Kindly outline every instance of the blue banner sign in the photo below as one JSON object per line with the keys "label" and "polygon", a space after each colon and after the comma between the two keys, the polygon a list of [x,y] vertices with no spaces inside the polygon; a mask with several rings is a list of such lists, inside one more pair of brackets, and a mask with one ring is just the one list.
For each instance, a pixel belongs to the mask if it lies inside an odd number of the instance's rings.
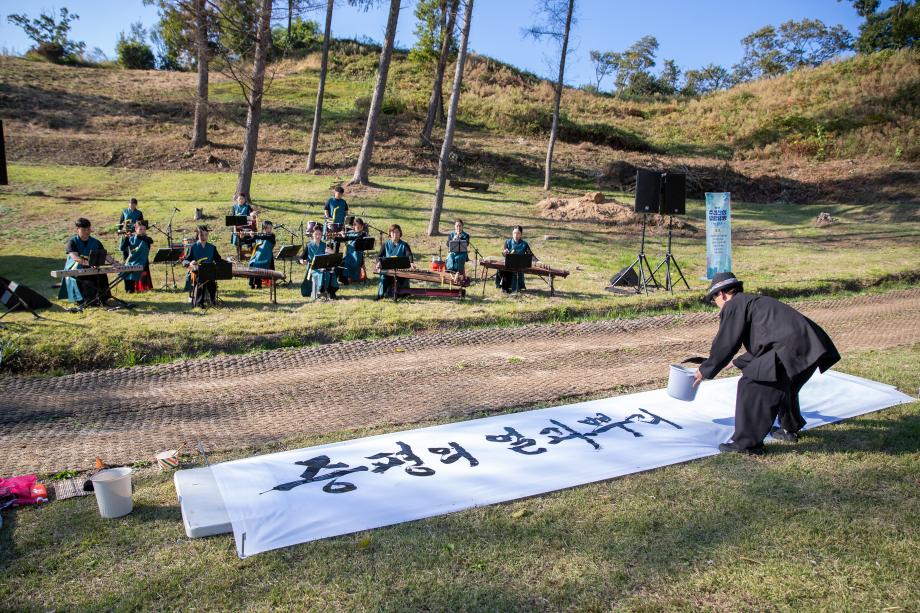
{"label": "blue banner sign", "polygon": [[705,196],[706,206],[707,279],[712,279],[716,273],[732,271],[730,192],[719,192],[713,193],[707,192]]}

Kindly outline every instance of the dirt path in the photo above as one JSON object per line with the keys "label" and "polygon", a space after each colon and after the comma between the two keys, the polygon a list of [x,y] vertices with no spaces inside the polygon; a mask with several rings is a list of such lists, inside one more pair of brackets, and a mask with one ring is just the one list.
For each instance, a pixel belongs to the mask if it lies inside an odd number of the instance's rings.
{"label": "dirt path", "polygon": [[[200,439],[211,449],[230,449],[303,435],[360,427],[416,422],[440,417],[461,418],[472,413],[526,405],[577,395],[612,392],[624,386],[646,385],[664,380],[668,363],[690,355],[706,355],[718,321],[715,312],[630,320],[488,329],[387,340],[337,343],[309,349],[271,351],[254,355],[225,357],[160,366],[106,370],[48,379],[0,378],[0,474],[90,467],[96,454],[112,462],[128,462],[183,443],[190,448]],[[828,330],[841,352],[887,348],[920,342],[920,288],[885,294],[803,304],[801,310]]]}

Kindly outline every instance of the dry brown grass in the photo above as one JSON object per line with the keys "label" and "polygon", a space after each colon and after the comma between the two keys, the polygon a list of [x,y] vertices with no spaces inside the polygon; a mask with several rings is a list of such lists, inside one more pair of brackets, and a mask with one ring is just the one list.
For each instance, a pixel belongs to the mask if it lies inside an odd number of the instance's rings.
{"label": "dry brown grass", "polygon": [[[684,166],[699,174],[706,189],[728,189],[754,201],[833,201],[916,200],[920,53],[905,51],[864,56],[747,85],[699,99],[626,100],[568,88],[563,98],[564,121],[554,163],[557,182],[563,185],[608,188],[607,166],[620,159],[647,166]],[[210,147],[193,154],[186,153],[194,99],[194,74],[65,67],[0,57],[0,108],[8,118],[8,156],[17,161],[142,168],[234,171],[239,161],[245,113],[237,86],[216,73],[212,74]],[[452,173],[460,177],[533,181],[541,177],[552,90],[547,82],[491,59],[473,56],[467,70]],[[257,170],[294,172],[304,165],[317,81],[317,53],[303,58],[282,60],[274,65],[275,81],[266,99]],[[438,148],[421,146],[417,138],[428,93],[430,73],[397,54],[375,149],[373,173],[391,176],[432,175],[437,169]],[[364,127],[363,103],[372,88],[375,57],[370,49],[339,42],[334,53],[319,153],[320,173],[347,176],[356,160]]]}

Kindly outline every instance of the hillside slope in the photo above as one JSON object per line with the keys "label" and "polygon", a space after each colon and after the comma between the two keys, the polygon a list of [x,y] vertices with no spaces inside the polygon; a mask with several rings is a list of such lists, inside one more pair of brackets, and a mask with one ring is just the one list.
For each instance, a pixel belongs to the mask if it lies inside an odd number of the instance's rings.
{"label": "hillside slope", "polygon": [[[562,128],[555,166],[561,183],[618,185],[631,167],[620,164],[686,167],[699,190],[731,189],[755,200],[915,199],[920,148],[920,53],[904,51],[863,56],[745,85],[698,99],[626,100],[569,88],[565,91]],[[245,111],[237,84],[212,73],[210,147],[193,154],[186,152],[193,107],[195,74],[64,67],[3,56],[0,60],[0,110],[7,123],[8,155],[11,160],[145,168],[234,170],[239,159]],[[540,176],[552,93],[549,83],[489,58],[472,57],[465,78],[453,174],[497,180],[533,180]],[[357,157],[376,63],[374,49],[351,41],[335,41],[319,156],[321,174],[346,175]],[[318,75],[317,55],[275,63],[273,84],[266,98],[257,170],[297,171],[304,162]],[[427,175],[436,171],[438,148],[420,145],[417,137],[430,86],[430,72],[397,53],[384,107],[372,173],[388,175]]]}

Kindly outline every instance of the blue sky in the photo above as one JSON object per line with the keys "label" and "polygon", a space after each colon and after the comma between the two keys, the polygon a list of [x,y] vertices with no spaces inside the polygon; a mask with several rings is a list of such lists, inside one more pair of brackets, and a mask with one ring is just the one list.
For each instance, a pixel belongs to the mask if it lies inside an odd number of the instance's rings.
{"label": "blue sky", "polygon": [[[855,34],[861,21],[849,1],[824,0],[668,0],[624,1],[620,0],[576,0],[577,23],[574,28],[571,43],[574,49],[567,71],[566,82],[575,86],[592,82],[594,75],[589,59],[591,49],[621,51],[646,34],[654,35],[660,43],[657,59],[673,58],[682,69],[694,68],[713,62],[729,67],[741,58],[740,38],[766,24],[778,25],[788,19],[818,18],[830,25],[841,24]],[[65,6],[81,16],[71,31],[75,39],[85,41],[88,49],[99,47],[111,58],[119,31],[128,29],[130,23],[140,20],[148,27],[157,22],[156,8],[144,6],[141,0],[28,0],[0,0],[0,48],[21,53],[31,45],[20,29],[7,22],[6,15],[22,11],[34,17],[41,10]],[[536,0],[476,0],[470,42],[471,50],[502,60],[544,76],[554,72],[551,47],[522,37],[521,30],[533,23]],[[367,37],[382,40],[388,2],[384,1],[379,7],[366,13],[345,6],[338,9],[333,18],[333,35],[339,37]],[[399,46],[408,47],[414,43],[414,0],[404,0],[397,36]],[[312,18],[321,22],[322,14],[315,14]],[[884,0],[882,5],[890,5],[892,0]]]}

